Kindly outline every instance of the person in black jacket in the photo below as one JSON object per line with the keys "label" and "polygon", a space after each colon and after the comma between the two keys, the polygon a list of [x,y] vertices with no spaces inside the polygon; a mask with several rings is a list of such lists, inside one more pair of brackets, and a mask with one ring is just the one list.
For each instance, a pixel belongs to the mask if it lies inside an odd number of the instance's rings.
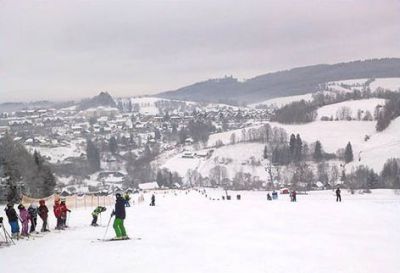
{"label": "person in black jacket", "polygon": [[18,217],[17,212],[16,212],[12,203],[8,203],[6,208],[5,211],[7,217],[11,228],[12,237],[14,238],[18,238],[20,230],[18,222]]}
{"label": "person in black jacket", "polygon": [[341,191],[339,187],[336,189],[336,202],[341,202]]}
{"label": "person in black jacket", "polygon": [[38,214],[42,220],[43,222],[41,230],[41,232],[49,232],[48,225],[47,220],[48,222],[48,212],[49,212],[48,208],[45,203],[45,200],[40,200],[39,203],[40,205],[38,209]]}
{"label": "person in black jacket", "polygon": [[125,207],[125,200],[126,199],[122,198],[121,194],[117,193],[116,196],[115,210],[112,212],[112,216],[115,216],[115,219],[113,225],[116,235],[116,239],[120,240],[127,239],[128,239],[124,225],[124,220],[126,216]]}

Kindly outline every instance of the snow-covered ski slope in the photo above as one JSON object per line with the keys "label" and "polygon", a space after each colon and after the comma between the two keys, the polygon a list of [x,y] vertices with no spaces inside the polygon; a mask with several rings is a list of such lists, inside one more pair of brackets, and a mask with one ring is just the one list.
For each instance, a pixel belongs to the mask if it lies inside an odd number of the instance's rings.
{"label": "snow-covered ski slope", "polygon": [[[343,191],[343,203],[336,203],[332,191],[312,192],[308,195],[299,195],[297,204],[289,202],[288,197],[281,195],[277,201],[266,201],[266,192],[239,192],[243,200],[219,201],[212,201],[193,191],[187,195],[183,192],[156,195],[156,207],[149,207],[149,194],[142,205],[127,208],[127,217],[125,225],[130,236],[143,238],[138,240],[111,242],[98,242],[97,238],[102,238],[109,215],[109,210],[102,215],[102,227],[93,228],[89,226],[91,218],[89,209],[72,210],[70,222],[71,229],[60,233],[52,232],[32,241],[20,241],[14,246],[0,249],[1,272],[7,273],[80,272],[85,273],[140,272],[162,273],[169,272],[228,272],[232,273],[253,272],[279,272],[357,273],[398,273],[400,234],[397,227],[400,222],[400,197],[389,190],[376,190],[370,195],[350,195]],[[207,190],[208,196],[215,199],[220,197],[224,192],[215,190]],[[113,236],[113,231],[111,226],[107,238]],[[52,228],[55,220],[51,214]],[[238,192],[230,192],[234,197]]]}

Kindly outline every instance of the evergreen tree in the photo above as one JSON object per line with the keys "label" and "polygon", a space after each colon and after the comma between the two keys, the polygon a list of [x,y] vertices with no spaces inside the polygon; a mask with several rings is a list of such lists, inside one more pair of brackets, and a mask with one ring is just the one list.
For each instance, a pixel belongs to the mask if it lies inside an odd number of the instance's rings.
{"label": "evergreen tree", "polygon": [[291,160],[293,160],[295,158],[296,146],[296,136],[293,134],[291,134],[289,142],[289,148]]}
{"label": "evergreen tree", "polygon": [[314,152],[313,156],[314,160],[318,162],[322,160],[323,156],[322,151],[322,146],[320,141],[316,141]]}
{"label": "evergreen tree", "polygon": [[88,163],[91,171],[94,172],[100,170],[100,154],[98,149],[93,142],[89,139],[87,141],[87,148],[86,150]]}
{"label": "evergreen tree", "polygon": [[116,154],[116,153],[118,149],[118,144],[116,139],[113,135],[109,140],[109,147],[110,151],[112,154]]}
{"label": "evergreen tree", "polygon": [[348,144],[346,146],[344,155],[344,159],[346,163],[352,162],[354,158],[353,155],[352,146],[350,142],[348,142]]}
{"label": "evergreen tree", "polygon": [[299,162],[300,161],[302,160],[302,154],[303,144],[301,138],[299,134],[298,133],[296,137],[295,154],[295,161]]}
{"label": "evergreen tree", "polygon": [[267,145],[265,145],[263,153],[263,158],[266,159],[268,158],[268,150]]}

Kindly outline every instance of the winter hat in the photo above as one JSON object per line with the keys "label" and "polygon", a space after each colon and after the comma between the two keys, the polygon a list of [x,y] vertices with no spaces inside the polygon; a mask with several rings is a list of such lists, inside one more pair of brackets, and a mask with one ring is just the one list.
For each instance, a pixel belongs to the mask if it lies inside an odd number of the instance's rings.
{"label": "winter hat", "polygon": [[18,207],[19,211],[20,210],[25,208],[23,204],[19,204]]}
{"label": "winter hat", "polygon": [[122,194],[118,193],[115,195],[117,199],[118,198],[122,196],[120,195]]}

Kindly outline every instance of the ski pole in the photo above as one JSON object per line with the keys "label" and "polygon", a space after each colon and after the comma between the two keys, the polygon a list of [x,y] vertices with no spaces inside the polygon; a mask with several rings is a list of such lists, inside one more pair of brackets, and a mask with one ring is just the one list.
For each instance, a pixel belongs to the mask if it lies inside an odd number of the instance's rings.
{"label": "ski pole", "polygon": [[104,234],[103,239],[104,241],[107,234],[111,220],[113,216],[113,214],[111,214],[111,215],[108,222],[105,233]]}
{"label": "ski pole", "polygon": [[15,246],[15,243],[13,239],[5,228],[3,224],[2,227],[6,238],[6,242],[7,242],[7,238],[11,240],[11,241]]}

